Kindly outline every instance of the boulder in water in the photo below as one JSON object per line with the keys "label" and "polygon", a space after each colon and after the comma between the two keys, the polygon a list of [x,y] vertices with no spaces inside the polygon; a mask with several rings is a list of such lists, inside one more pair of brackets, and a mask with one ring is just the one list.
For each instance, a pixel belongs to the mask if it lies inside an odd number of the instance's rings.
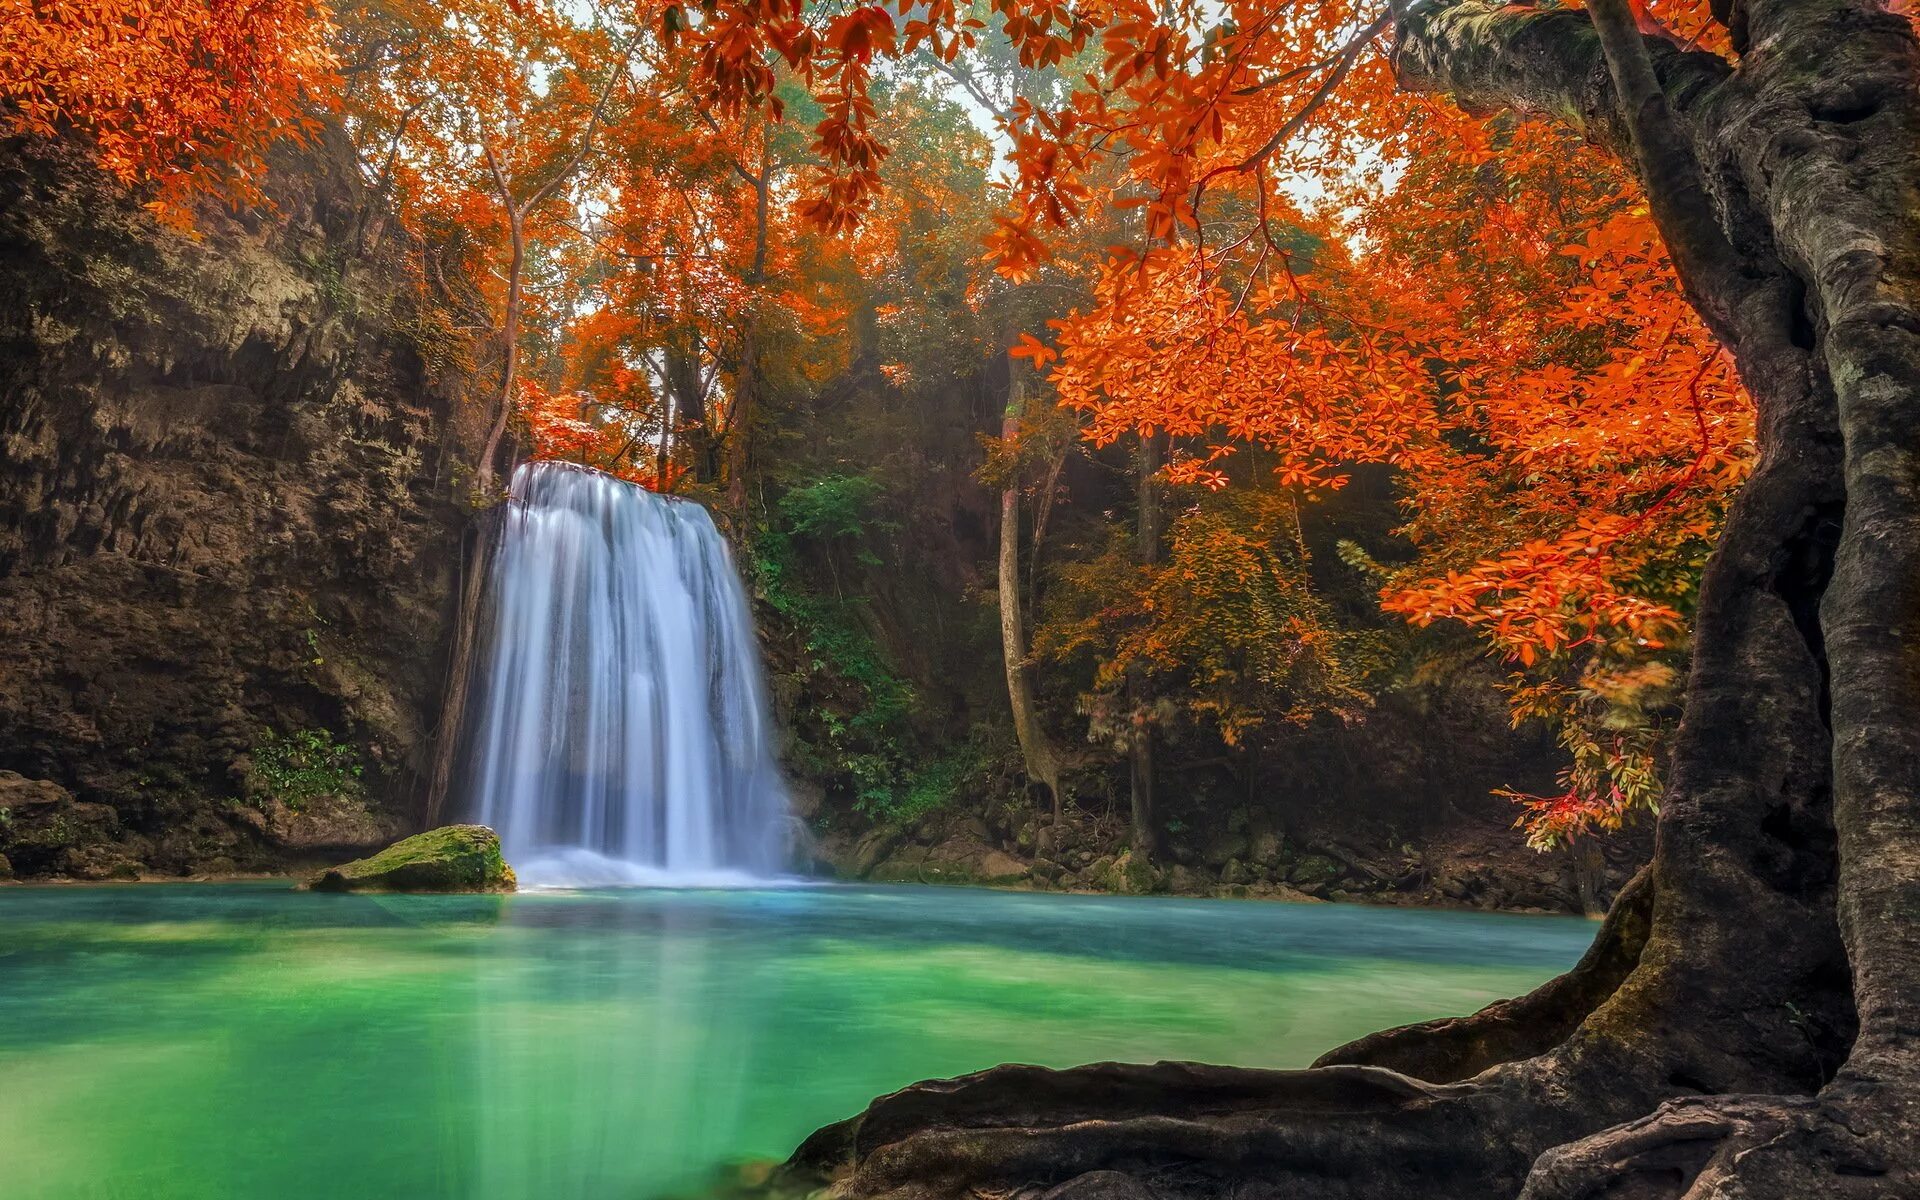
{"label": "boulder in water", "polygon": [[468,824],[445,826],[401,840],[377,854],[326,870],[307,882],[310,890],[330,892],[373,891],[402,892],[512,892],[518,886],[513,872],[502,856],[499,838],[489,827]]}

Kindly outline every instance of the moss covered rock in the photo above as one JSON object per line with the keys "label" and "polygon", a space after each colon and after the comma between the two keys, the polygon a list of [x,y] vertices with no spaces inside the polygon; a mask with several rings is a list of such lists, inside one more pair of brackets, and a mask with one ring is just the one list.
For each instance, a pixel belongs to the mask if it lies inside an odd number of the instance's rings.
{"label": "moss covered rock", "polygon": [[307,886],[315,891],[470,892],[510,892],[518,887],[513,872],[503,859],[497,834],[481,825],[450,825],[403,839],[377,854],[327,870],[311,879]]}

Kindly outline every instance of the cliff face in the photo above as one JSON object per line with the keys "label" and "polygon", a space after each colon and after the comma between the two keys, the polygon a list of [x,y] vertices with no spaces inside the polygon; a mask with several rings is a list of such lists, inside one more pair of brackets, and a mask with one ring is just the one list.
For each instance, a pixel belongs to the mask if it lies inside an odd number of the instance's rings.
{"label": "cliff face", "polygon": [[434,719],[464,515],[453,501],[460,409],[433,381],[436,339],[396,242],[369,257],[357,253],[365,195],[342,147],[288,152],[269,186],[275,213],[207,216],[197,239],[168,232],[70,150],[0,142],[0,526],[0,773],[0,830],[0,873],[107,875],[263,868],[385,840],[409,821]]}

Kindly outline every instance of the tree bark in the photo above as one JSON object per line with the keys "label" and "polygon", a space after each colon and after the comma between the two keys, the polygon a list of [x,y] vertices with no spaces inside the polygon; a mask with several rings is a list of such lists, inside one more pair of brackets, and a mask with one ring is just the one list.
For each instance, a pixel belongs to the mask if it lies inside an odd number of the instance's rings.
{"label": "tree bark", "polygon": [[760,291],[765,281],[769,250],[771,158],[764,123],[762,127],[763,154],[760,172],[754,175],[735,165],[754,193],[755,217],[755,239],[751,263],[745,279],[748,301],[741,337],[741,360],[736,382],[733,413],[730,420],[728,455],[728,503],[736,519],[744,529],[747,506],[747,478],[751,454],[751,431],[761,383],[759,332]]}
{"label": "tree bark", "polygon": [[[1158,853],[1160,840],[1155,814],[1154,775],[1155,742],[1153,716],[1156,692],[1143,662],[1130,663],[1126,683],[1132,719],[1129,746],[1130,810],[1133,847],[1149,859]],[[1136,519],[1136,556],[1142,566],[1150,568],[1160,561],[1165,526],[1159,475],[1165,452],[1165,433],[1145,433],[1141,437]]]}
{"label": "tree bark", "polygon": [[[1061,788],[1059,759],[1052,742],[1039,719],[1027,663],[1028,650],[1021,600],[1019,553],[1020,525],[1019,487],[1017,474],[1002,487],[998,576],[998,598],[1000,610],[1003,655],[1011,712],[1027,775],[1048,788],[1053,824],[1064,822],[1064,799]],[[1025,409],[1025,381],[1019,361],[1009,360],[1009,395],[1003,418],[1002,439],[1010,444],[1017,438]]]}
{"label": "tree bark", "polygon": [[477,502],[484,505],[495,502],[492,493],[496,462],[510,418],[519,362],[519,329],[523,300],[522,294],[525,254],[525,231],[523,213],[513,204],[510,194],[504,197],[509,219],[510,251],[502,326],[502,363],[500,383],[493,402],[493,416],[476,471],[473,491]]}
{"label": "tree bark", "polygon": [[1911,23],[1868,0],[1746,0],[1717,7],[1744,52],[1737,62],[1625,31],[1621,0],[1595,0],[1583,10],[1446,0],[1399,9],[1394,57],[1403,85],[1446,92],[1467,106],[1564,120],[1637,170],[1689,296],[1733,356],[1756,407],[1758,458],[1702,579],[1689,682],[1651,867],[1621,898],[1581,966],[1531,995],[1464,1018],[1384,1033],[1332,1052],[1309,1072],[1245,1072],[1177,1064],[1051,1072],[1011,1067],[898,1092],[803,1146],[786,1179],[835,1178],[837,1196],[950,1197],[988,1192],[1076,1200],[1146,1197],[1524,1197],[1534,1199],[1920,1197],[1920,52]]}

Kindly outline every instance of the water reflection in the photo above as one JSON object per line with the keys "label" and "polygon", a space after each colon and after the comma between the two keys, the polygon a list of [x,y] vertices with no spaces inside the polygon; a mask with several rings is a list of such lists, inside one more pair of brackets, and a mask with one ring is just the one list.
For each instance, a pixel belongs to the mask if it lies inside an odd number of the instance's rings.
{"label": "water reflection", "polygon": [[650,1194],[694,1183],[742,1142],[750,1064],[759,1053],[765,1014],[784,998],[767,994],[753,965],[715,951],[727,943],[719,913],[703,907],[646,908],[587,900],[526,913],[528,929],[592,929],[593,939],[567,942],[514,970],[490,960],[477,965],[473,996],[474,1044],[487,1047],[474,1072],[474,1175],[460,1193],[481,1200],[622,1196],[638,1185]]}

